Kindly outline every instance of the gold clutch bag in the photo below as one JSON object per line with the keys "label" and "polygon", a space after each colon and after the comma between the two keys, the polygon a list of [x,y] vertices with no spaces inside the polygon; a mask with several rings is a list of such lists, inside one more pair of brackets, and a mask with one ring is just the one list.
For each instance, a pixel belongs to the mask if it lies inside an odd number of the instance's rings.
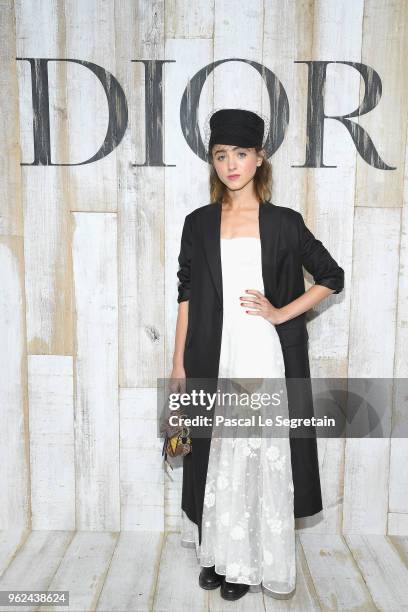
{"label": "gold clutch bag", "polygon": [[179,418],[179,425],[170,425],[168,419],[161,431],[164,436],[164,441],[162,451],[162,455],[164,458],[164,462],[167,463],[172,470],[174,468],[168,460],[168,456],[171,457],[184,456],[191,452],[191,440],[189,428],[182,423],[182,417],[187,416],[181,413],[177,410],[172,412],[172,416],[176,414]]}

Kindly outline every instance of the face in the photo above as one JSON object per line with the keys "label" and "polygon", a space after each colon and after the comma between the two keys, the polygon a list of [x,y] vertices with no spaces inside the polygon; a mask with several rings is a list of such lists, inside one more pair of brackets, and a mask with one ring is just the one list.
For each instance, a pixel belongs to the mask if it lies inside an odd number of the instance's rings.
{"label": "face", "polygon": [[261,165],[263,157],[262,152],[257,153],[255,148],[248,148],[229,145],[215,144],[212,152],[214,168],[220,180],[231,190],[237,190],[241,189],[251,181],[255,174],[257,167]]}

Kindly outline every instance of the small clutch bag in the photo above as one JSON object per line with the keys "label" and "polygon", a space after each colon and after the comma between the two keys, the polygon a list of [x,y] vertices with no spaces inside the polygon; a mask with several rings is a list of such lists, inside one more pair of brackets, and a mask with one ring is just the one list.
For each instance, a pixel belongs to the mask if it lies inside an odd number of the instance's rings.
{"label": "small clutch bag", "polygon": [[164,440],[162,452],[162,456],[164,457],[164,462],[167,463],[172,470],[174,468],[168,460],[168,456],[173,457],[180,456],[184,456],[191,452],[191,440],[189,428],[182,423],[182,417],[187,416],[178,410],[172,411],[172,416],[177,415],[180,424],[176,425],[170,425],[169,418],[165,423],[160,432],[164,435]]}

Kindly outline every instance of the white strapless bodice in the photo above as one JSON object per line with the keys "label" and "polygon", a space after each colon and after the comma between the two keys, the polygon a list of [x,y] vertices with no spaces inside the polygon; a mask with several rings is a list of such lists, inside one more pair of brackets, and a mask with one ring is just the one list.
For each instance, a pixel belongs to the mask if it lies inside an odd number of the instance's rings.
{"label": "white strapless bodice", "polygon": [[257,290],[264,295],[264,285],[262,273],[262,259],[261,242],[259,238],[245,237],[239,237],[230,239],[221,239],[222,280],[223,290],[223,307],[224,305],[222,340],[219,377],[231,378],[236,377],[251,377],[255,378],[274,377],[284,377],[284,365],[279,338],[274,325],[265,319],[262,315],[246,313],[246,310],[252,311],[252,307],[241,306],[240,296],[255,297],[255,294],[246,294],[246,289]]}

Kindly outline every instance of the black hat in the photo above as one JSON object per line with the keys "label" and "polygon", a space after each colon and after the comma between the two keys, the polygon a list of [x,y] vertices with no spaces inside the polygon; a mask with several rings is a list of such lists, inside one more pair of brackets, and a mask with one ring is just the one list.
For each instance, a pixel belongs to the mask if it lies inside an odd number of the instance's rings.
{"label": "black hat", "polygon": [[211,131],[208,148],[211,152],[211,147],[215,144],[227,144],[244,147],[262,147],[264,131],[264,120],[254,112],[242,109],[222,109],[217,111],[211,116],[209,124]]}

